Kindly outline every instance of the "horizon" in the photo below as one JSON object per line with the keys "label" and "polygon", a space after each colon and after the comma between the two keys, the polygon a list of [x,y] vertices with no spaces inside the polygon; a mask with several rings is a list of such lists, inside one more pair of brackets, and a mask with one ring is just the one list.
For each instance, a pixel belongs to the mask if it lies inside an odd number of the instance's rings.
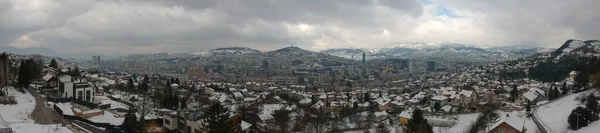
{"label": "horizon", "polygon": [[[424,42],[439,43],[446,42],[490,47],[519,45],[548,48],[558,47],[567,39],[590,40],[600,37],[600,27],[596,27],[600,21],[600,9],[595,8],[596,0],[546,2],[542,1],[523,2],[511,0],[507,1],[433,0],[407,0],[403,1],[385,0],[349,1],[295,1],[291,0],[273,1],[228,1],[206,0],[193,1],[185,0],[161,1],[108,1],[76,0],[54,1],[20,0],[1,1],[0,24],[0,45],[20,48],[37,47],[48,48],[60,53],[97,53],[116,54],[139,53],[175,53],[203,51],[223,47],[247,47],[265,51],[280,49],[293,44],[298,47],[313,51],[321,51],[326,49],[347,47],[372,49],[392,46],[399,43]],[[572,10],[561,10],[567,8]]]}

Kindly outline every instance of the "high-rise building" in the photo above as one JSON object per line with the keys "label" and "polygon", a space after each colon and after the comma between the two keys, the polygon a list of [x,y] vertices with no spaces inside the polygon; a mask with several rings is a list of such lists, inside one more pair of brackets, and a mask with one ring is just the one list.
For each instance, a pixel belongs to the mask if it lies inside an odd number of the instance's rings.
{"label": "high-rise building", "polygon": [[92,60],[94,64],[99,65],[103,64],[100,62],[102,62],[100,56],[93,56]]}
{"label": "high-rise building", "polygon": [[413,71],[412,61],[409,59],[408,61],[407,70],[409,73]]}
{"label": "high-rise building", "polygon": [[432,72],[438,71],[437,70],[436,62],[432,61],[430,61],[426,63],[428,64],[427,67],[428,65],[427,70],[427,71]]}
{"label": "high-rise building", "polygon": [[366,55],[364,51],[362,54],[362,63],[363,67],[366,66],[366,56],[365,58]]}

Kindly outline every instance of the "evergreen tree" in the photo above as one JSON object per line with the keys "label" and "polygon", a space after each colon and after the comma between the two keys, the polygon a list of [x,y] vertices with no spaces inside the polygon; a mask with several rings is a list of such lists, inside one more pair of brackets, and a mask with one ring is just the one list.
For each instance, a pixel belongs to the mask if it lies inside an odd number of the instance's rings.
{"label": "evergreen tree", "polygon": [[569,90],[567,89],[566,82],[563,82],[561,89],[561,96],[563,96],[567,94],[568,94]]}
{"label": "evergreen tree", "polygon": [[49,65],[49,67],[54,68],[56,68],[57,70],[58,66],[58,65],[55,59],[52,59]]}
{"label": "evergreen tree", "polygon": [[526,106],[526,111],[529,112],[531,111],[531,104],[533,103],[528,103]]}
{"label": "evergreen tree", "polygon": [[433,133],[433,129],[432,127],[423,116],[423,112],[419,109],[415,109],[413,112],[412,117],[409,121],[406,127],[406,132],[411,133]]}
{"label": "evergreen tree", "polygon": [[149,80],[149,79],[147,75],[145,75],[143,80],[142,81],[142,82],[138,88],[142,91],[148,91],[149,89],[149,84],[148,86]]}
{"label": "evergreen tree", "polygon": [[71,73],[70,75],[74,77],[80,77],[81,75],[81,73],[78,67],[75,67],[75,68]]}
{"label": "evergreen tree", "polygon": [[548,94],[548,99],[550,100],[554,100],[556,97],[556,93],[557,93],[555,88],[553,86],[549,89]]}
{"label": "evergreen tree", "polygon": [[569,128],[573,130],[576,130],[589,125],[590,122],[591,124],[591,120],[589,119],[592,115],[590,112],[583,108],[583,107],[580,106],[578,107],[572,111],[572,113],[568,116],[568,120]]}
{"label": "evergreen tree", "polygon": [[518,94],[517,86],[515,85],[513,85],[513,87],[511,91],[510,92],[510,100],[514,102]]}
{"label": "evergreen tree", "polygon": [[17,86],[23,89],[29,86],[35,78],[40,76],[41,74],[41,65],[36,62],[35,60],[31,59],[25,59],[27,60],[22,60],[20,65],[19,67],[19,71],[17,81],[18,81]]}
{"label": "evergreen tree", "polygon": [[369,93],[365,93],[363,101],[370,101],[370,97]]}
{"label": "evergreen tree", "polygon": [[132,78],[129,78],[128,81],[127,85],[127,89],[128,91],[132,91],[135,90],[134,82]]}
{"label": "evergreen tree", "polygon": [[136,118],[135,112],[133,108],[134,107],[130,107],[129,111],[128,112],[125,116],[125,118],[122,125],[121,124],[121,129],[123,132],[130,133],[140,133],[141,131],[140,121],[139,123],[137,120],[137,116]]}
{"label": "evergreen tree", "polygon": [[228,123],[229,115],[229,110],[225,108],[218,102],[209,107],[207,111],[202,115],[204,119],[201,121],[202,127],[201,127],[204,132],[211,133],[228,133],[233,131],[233,127]]}
{"label": "evergreen tree", "polygon": [[282,132],[287,132],[288,126],[289,126],[289,122],[290,118],[289,115],[291,112],[287,110],[283,107],[280,109],[275,111],[273,115],[275,121],[279,127],[281,133]]}
{"label": "evergreen tree", "polygon": [[180,84],[180,82],[179,78],[176,78],[174,83],[179,84]]}
{"label": "evergreen tree", "polygon": [[598,104],[597,98],[593,93],[591,94],[587,97],[586,104],[586,109],[592,113],[593,115],[597,116],[600,112],[600,108]]}
{"label": "evergreen tree", "polygon": [[575,77],[576,85],[578,90],[580,89],[587,90],[587,86],[590,81],[589,80],[589,71],[588,73],[587,68],[581,68],[580,70]]}

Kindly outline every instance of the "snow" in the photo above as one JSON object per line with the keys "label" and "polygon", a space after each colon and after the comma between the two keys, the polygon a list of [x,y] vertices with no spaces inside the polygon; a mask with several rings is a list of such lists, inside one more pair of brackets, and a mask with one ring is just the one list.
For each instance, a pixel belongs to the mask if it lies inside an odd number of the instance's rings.
{"label": "snow", "polygon": [[94,122],[101,123],[109,123],[113,125],[121,125],[123,123],[124,119],[124,117],[116,117],[115,114],[112,113],[108,111],[104,111],[104,114],[102,115],[94,116],[89,118],[89,120]]}
{"label": "snow", "polygon": [[35,99],[28,91],[24,94],[18,91],[12,87],[9,87],[4,90],[7,90],[9,96],[14,96],[17,101],[17,105],[0,105],[0,122],[7,124],[11,128],[13,132],[18,133],[71,133],[71,131],[65,127],[59,126],[57,130],[55,125],[47,125],[35,124],[33,120],[29,116],[34,109],[36,104]]}
{"label": "snow", "polygon": [[244,130],[245,130],[252,126],[253,125],[245,121],[242,121],[241,126],[243,131]]}
{"label": "snow", "polygon": [[569,95],[539,107],[533,112],[546,129],[550,132],[564,133],[568,131],[568,125],[567,120],[572,110],[581,105],[579,101],[576,100],[576,97],[580,96],[583,93],[588,94],[589,91]]}
{"label": "snow", "polygon": [[450,127],[434,127],[434,132],[437,133],[462,133],[467,132],[467,129],[469,129],[471,125],[475,122],[479,115],[478,113],[475,113],[473,114],[458,115],[457,117],[459,119],[455,122],[457,122],[454,126]]}
{"label": "snow", "polygon": [[71,108],[72,106],[70,102],[65,102],[67,103],[56,103],[55,105],[59,107],[63,112],[64,115],[69,115],[73,116],[74,114],[72,109]]}
{"label": "snow", "polygon": [[31,123],[18,123],[14,124],[9,125],[12,129],[14,133],[74,133],[66,127],[62,126],[63,125],[57,127],[57,125],[55,124],[43,125]]}
{"label": "snow", "polygon": [[126,109],[130,108],[129,107],[128,105],[112,100],[104,100],[100,102],[102,103],[100,104],[108,104],[112,105],[110,107],[111,110],[119,108]]}
{"label": "snow", "polygon": [[0,118],[9,123],[14,123],[33,122],[33,121],[29,116],[34,109],[35,107],[35,99],[30,93],[26,91],[26,94],[24,94],[11,87],[7,89],[9,97],[10,96],[14,96],[17,101],[17,105],[0,105]]}

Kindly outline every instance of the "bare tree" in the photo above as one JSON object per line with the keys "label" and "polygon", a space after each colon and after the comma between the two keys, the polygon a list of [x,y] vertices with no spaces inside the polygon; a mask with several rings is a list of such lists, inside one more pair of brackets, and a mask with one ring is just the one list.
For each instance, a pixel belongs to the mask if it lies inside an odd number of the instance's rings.
{"label": "bare tree", "polygon": [[135,103],[134,103],[137,113],[139,113],[140,117],[139,120],[141,128],[144,129],[145,125],[145,117],[151,113],[151,112],[154,108],[154,102],[150,101],[148,92],[144,92],[142,95],[142,100],[139,100]]}

